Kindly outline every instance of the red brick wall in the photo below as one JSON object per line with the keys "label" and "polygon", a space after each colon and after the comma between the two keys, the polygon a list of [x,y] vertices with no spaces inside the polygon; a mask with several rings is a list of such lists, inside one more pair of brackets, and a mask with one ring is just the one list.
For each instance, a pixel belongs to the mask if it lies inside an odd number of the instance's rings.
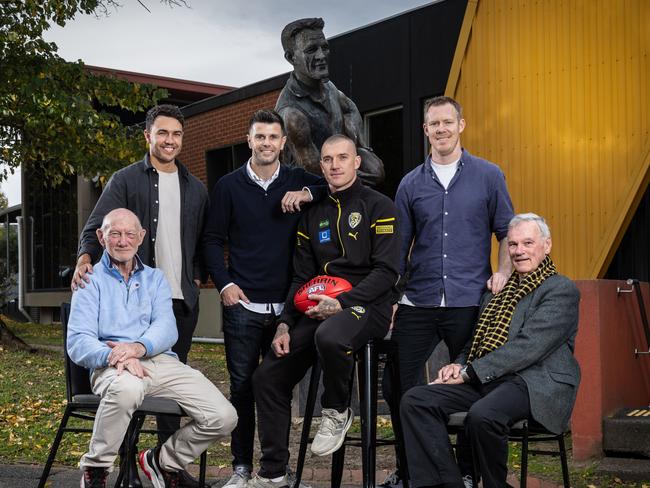
{"label": "red brick wall", "polygon": [[188,167],[190,171],[207,185],[207,174],[205,156],[206,150],[213,149],[246,141],[247,126],[252,113],[256,110],[266,108],[273,108],[279,95],[280,89],[271,92],[241,101],[200,114],[186,119],[183,149],[179,157],[182,162]]}

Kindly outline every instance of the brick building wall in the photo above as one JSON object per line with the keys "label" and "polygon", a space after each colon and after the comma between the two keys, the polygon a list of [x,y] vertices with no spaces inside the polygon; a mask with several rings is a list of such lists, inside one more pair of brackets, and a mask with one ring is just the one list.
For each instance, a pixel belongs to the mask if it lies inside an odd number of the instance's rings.
{"label": "brick building wall", "polygon": [[275,90],[249,98],[193,116],[186,118],[185,131],[182,152],[179,157],[192,173],[207,185],[206,151],[247,141],[246,140],[247,126],[252,113],[256,110],[266,108],[273,108],[281,90]]}

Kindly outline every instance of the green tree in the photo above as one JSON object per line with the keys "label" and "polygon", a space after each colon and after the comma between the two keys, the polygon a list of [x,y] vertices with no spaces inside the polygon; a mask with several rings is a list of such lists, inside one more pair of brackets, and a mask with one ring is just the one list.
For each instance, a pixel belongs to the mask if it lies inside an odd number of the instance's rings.
{"label": "green tree", "polygon": [[8,203],[8,199],[4,192],[0,191],[0,210],[8,208],[9,204]]}
{"label": "green tree", "polygon": [[[146,110],[166,95],[166,91],[154,87],[91,74],[81,61],[74,63],[67,62],[57,55],[57,45],[44,41],[43,34],[53,23],[63,26],[78,13],[104,15],[120,5],[114,0],[1,0],[0,5],[0,164],[0,181],[20,165],[40,176],[45,183],[54,186],[73,174],[104,179],[125,164],[141,156],[144,150],[144,143],[140,131],[125,127],[114,112],[121,111],[140,112]],[[185,4],[180,0],[160,0],[170,5]]]}

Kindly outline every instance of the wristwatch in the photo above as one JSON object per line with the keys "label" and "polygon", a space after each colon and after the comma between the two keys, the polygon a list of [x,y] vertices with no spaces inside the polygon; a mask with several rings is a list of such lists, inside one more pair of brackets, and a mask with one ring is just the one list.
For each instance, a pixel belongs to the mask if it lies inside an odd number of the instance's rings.
{"label": "wristwatch", "polygon": [[460,369],[460,373],[461,377],[465,383],[470,383],[471,381],[471,379],[467,371],[468,366],[466,365]]}

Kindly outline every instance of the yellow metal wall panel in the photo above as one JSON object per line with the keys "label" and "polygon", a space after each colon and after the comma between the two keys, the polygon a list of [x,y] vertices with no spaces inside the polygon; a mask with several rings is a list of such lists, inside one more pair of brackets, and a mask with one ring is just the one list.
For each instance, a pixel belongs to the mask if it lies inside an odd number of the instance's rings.
{"label": "yellow metal wall panel", "polygon": [[602,277],[640,196],[647,186],[650,146],[649,128],[650,36],[650,0],[479,0],[462,60],[457,84],[447,90],[464,106],[467,124],[462,143],[469,151],[498,163],[505,172],[516,212],[533,211],[546,217],[552,229],[554,241],[553,256],[561,271],[578,280]]}

